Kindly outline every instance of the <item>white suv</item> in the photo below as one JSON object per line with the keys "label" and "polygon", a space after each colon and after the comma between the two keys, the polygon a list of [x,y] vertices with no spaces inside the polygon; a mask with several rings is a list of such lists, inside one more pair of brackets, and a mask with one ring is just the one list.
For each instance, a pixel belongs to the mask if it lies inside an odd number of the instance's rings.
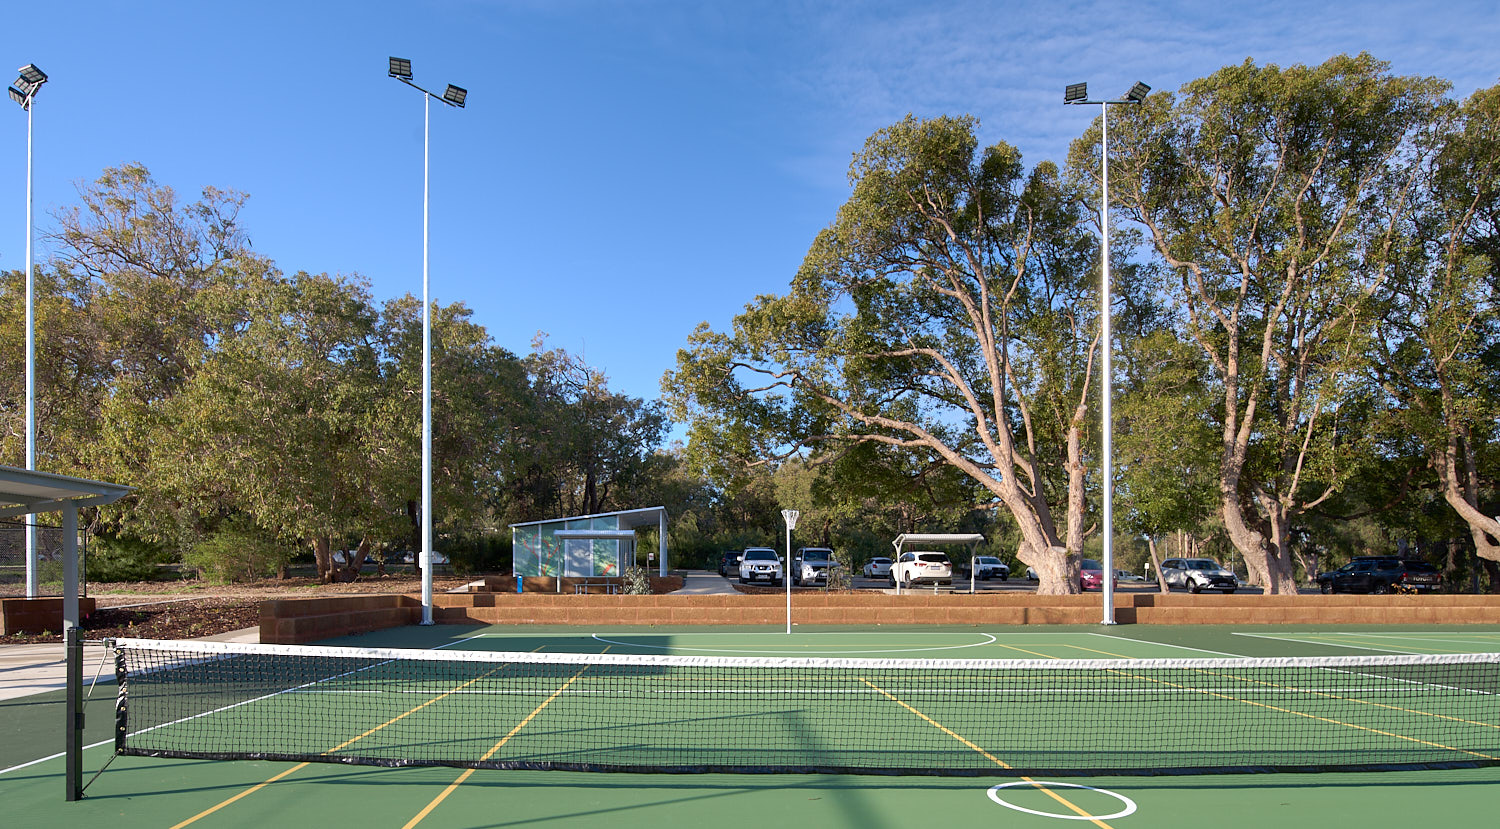
{"label": "white suv", "polygon": [[892,586],[899,584],[905,588],[921,583],[944,584],[952,585],[953,574],[951,561],[945,553],[929,551],[902,552],[896,563],[892,565],[890,573],[890,582]]}
{"label": "white suv", "polygon": [[764,580],[778,586],[782,585],[782,568],[780,559],[775,550],[770,548],[752,548],[745,549],[741,557],[739,567],[739,580],[741,584]]}

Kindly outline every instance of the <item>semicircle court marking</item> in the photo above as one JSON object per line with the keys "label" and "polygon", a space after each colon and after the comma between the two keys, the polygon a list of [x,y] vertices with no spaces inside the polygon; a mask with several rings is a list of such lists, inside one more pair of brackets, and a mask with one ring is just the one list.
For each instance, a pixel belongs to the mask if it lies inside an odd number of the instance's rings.
{"label": "semicircle court marking", "polygon": [[[1137,804],[1129,798],[1116,792],[1105,789],[1074,783],[1034,780],[1004,783],[991,787],[987,793],[989,798],[996,803],[1011,809],[1043,817],[1074,820],[1106,820],[1127,816],[1137,811]],[[998,790],[1007,788],[1024,786],[1033,788],[1064,787],[1092,791],[1118,799],[1124,805],[1121,810],[1111,814],[1097,815],[1061,814],[1030,809],[1007,801],[1001,797]]]}

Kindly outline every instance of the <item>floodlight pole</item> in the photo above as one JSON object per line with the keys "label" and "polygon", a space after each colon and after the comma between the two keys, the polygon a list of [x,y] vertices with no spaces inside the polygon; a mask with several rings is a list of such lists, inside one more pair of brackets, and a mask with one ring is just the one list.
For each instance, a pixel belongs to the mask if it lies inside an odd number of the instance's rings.
{"label": "floodlight pole", "polygon": [[[27,112],[27,144],[25,221],[26,225],[24,290],[25,344],[25,468],[30,472],[36,470],[36,404],[34,278],[33,268],[33,109],[35,98],[40,88],[49,78],[32,63],[19,68],[19,79],[8,90],[10,97]],[[26,551],[25,594],[29,599],[39,597],[39,566],[35,515],[30,514],[25,517],[24,542]]]}
{"label": "floodlight pole", "polygon": [[1114,602],[1113,508],[1112,499],[1114,482],[1112,459],[1112,307],[1110,264],[1108,167],[1108,106],[1140,103],[1151,88],[1137,82],[1122,100],[1087,100],[1086,84],[1070,85],[1065,92],[1065,104],[1097,104],[1101,106],[1101,152],[1102,168],[1101,191],[1101,278],[1102,412],[1102,474],[1103,478],[1102,565],[1101,584],[1103,612],[1102,625],[1116,625]]}
{"label": "floodlight pole", "polygon": [[421,575],[422,625],[433,625],[432,572],[432,506],[431,343],[430,258],[430,181],[429,166],[430,144],[430,100],[435,98],[450,106],[464,108],[467,91],[450,85],[444,95],[439,96],[413,83],[410,61],[391,57],[389,76],[423,93],[424,108],[423,199],[422,352],[421,447],[421,544],[420,559]]}
{"label": "floodlight pole", "polygon": [[786,599],[786,633],[790,635],[792,626],[791,617],[791,569],[792,563],[791,540],[791,534],[800,516],[800,511],[792,509],[783,509],[782,516],[786,525],[786,550],[787,554],[783,568],[783,577]]}

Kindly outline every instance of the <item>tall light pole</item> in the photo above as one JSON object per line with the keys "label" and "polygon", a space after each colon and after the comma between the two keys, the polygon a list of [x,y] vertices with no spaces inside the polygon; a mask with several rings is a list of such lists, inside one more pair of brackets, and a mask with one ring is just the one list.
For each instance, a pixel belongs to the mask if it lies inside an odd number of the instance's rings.
{"label": "tall light pole", "polygon": [[1102,396],[1103,554],[1102,559],[1103,625],[1115,625],[1114,602],[1114,568],[1112,512],[1113,478],[1112,455],[1112,353],[1110,251],[1109,235],[1108,144],[1108,106],[1141,103],[1151,88],[1138,81],[1121,100],[1089,100],[1085,83],[1066,85],[1064,104],[1069,105],[1098,104],[1101,108],[1102,135],[1101,140],[1102,175],[1101,200],[1101,251],[1102,271],[1101,330],[1103,391]]}
{"label": "tall light pole", "polygon": [[[34,471],[36,467],[35,373],[35,328],[33,260],[33,167],[32,115],[34,100],[40,88],[49,78],[35,64],[28,64],[18,69],[19,77],[8,90],[9,96],[27,112],[27,135],[25,289],[25,469]],[[39,595],[38,563],[35,516],[27,515],[25,526],[26,568],[26,596],[33,599]]]}
{"label": "tall light pole", "polygon": [[432,625],[432,514],[431,505],[432,453],[431,404],[431,319],[429,289],[429,169],[430,101],[434,99],[459,109],[465,106],[467,90],[450,84],[441,96],[414,84],[410,59],[389,57],[389,76],[423,93],[424,107],[424,157],[422,321],[423,326],[422,399],[421,403],[422,433],[421,551],[420,564],[422,572],[422,625]]}

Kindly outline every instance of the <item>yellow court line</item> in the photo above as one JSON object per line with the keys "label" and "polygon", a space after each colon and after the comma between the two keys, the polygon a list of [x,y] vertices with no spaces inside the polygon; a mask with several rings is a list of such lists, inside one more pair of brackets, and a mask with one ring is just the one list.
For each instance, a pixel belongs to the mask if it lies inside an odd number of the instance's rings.
{"label": "yellow court line", "polygon": [[[981,747],[865,678],[860,676],[859,680],[885,697],[992,762],[1001,768],[1010,770],[1014,768]],[[1042,785],[1031,777],[1022,776],[1018,778],[1031,785],[1081,817],[1088,820],[1102,829],[1113,829],[1110,826],[1051,789]]]}
{"label": "yellow court line", "polygon": [[1203,671],[1207,675],[1224,677],[1243,682],[1294,691],[1308,695],[1350,702],[1383,709],[1481,727],[1500,729],[1500,724],[1462,718],[1416,709],[1336,694],[1284,685],[1226,673]]}
{"label": "yellow court line", "polygon": [[[375,727],[322,753],[331,754],[365,738],[445,698],[450,696],[504,668],[502,665],[449,690]],[[308,766],[310,762],[302,762],[292,767],[181,822],[175,825],[170,829],[181,829],[243,798]]]}
{"label": "yellow court line", "polygon": [[1237,702],[1255,707],[1306,718],[1316,721],[1342,726],[1391,738],[1470,755],[1486,760],[1500,760],[1500,757],[1485,754],[1356,724],[1228,695],[1176,683],[1160,679],[1117,671],[1110,671],[1135,679],[1139,679],[1216,698]]}
{"label": "yellow court line", "polygon": [[[480,758],[480,762],[487,761],[514,736],[588,670],[590,666],[585,665],[531,712]],[[411,829],[423,820],[442,802],[474,773],[475,769],[467,769],[409,821],[402,829]],[[606,647],[602,652],[606,652],[610,649]]]}
{"label": "yellow court line", "polygon": [[998,642],[989,643],[996,647],[1012,650],[1046,659],[1060,659],[1056,656],[1011,645],[1002,644]]}
{"label": "yellow court line", "polygon": [[303,762],[285,770],[269,779],[225,800],[210,808],[174,825],[171,829],[180,829],[218,811],[251,794],[309,765],[309,762]]}
{"label": "yellow court line", "polygon": [[[1500,759],[1489,755],[1329,718],[1322,717],[1201,689],[1194,689],[1150,677],[1119,671],[1111,671],[1135,679],[1142,679],[1242,703],[1342,726],[1451,751],[1468,754],[1485,759]],[[1242,682],[1295,691],[1314,696],[1351,702],[1404,713],[1436,718],[1469,725],[1500,729],[1500,725],[1467,719],[1324,692],[1297,688],[1222,672],[1210,671],[1197,671],[1205,675],[1227,678]],[[1130,660],[1134,658],[1086,648],[1082,649]]]}

